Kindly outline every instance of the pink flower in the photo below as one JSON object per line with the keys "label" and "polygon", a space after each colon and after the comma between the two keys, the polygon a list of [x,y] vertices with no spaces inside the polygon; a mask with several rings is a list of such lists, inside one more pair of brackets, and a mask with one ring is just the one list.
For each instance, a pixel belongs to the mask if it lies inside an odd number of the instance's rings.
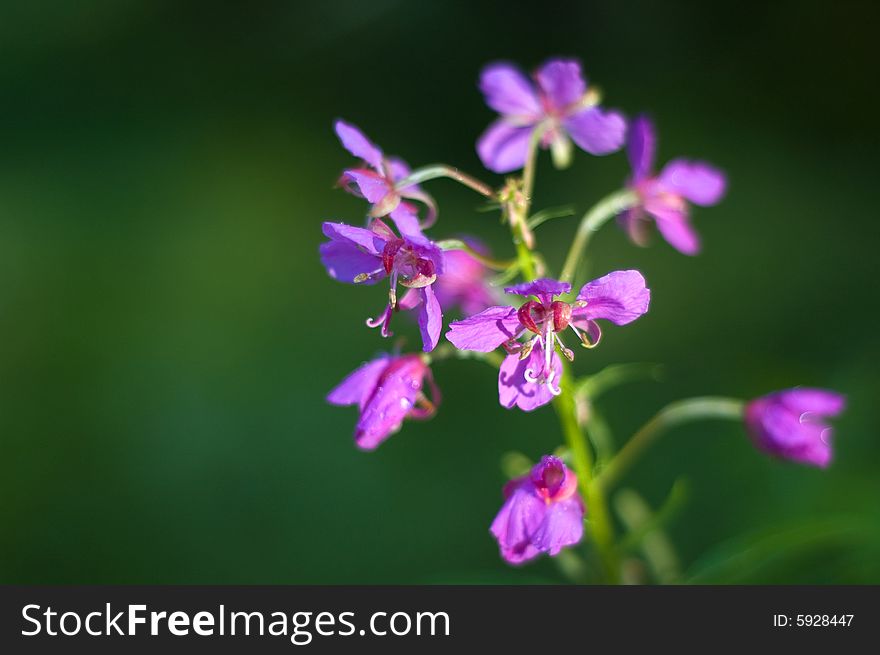
{"label": "pink flower", "polygon": [[585,506],[577,491],[577,479],[574,473],[567,469],[563,462],[554,456],[544,456],[527,476],[509,482],[504,488],[505,502],[491,525],[490,531],[497,539],[502,557],[511,564],[520,564],[543,553],[555,556],[564,547],[578,543],[583,536]]}
{"label": "pink flower", "polygon": [[[458,349],[489,352],[502,345],[508,353],[499,370],[499,401],[506,409],[516,406],[526,412],[548,403],[561,392],[558,385],[562,372],[562,364],[556,352],[557,348],[570,361],[575,355],[563,342],[560,333],[570,328],[586,348],[595,347],[601,338],[601,329],[595,320],[606,319],[617,325],[628,324],[647,312],[651,292],[646,288],[644,277],[636,270],[613,272],[582,287],[574,304],[555,300],[555,296],[571,292],[570,283],[547,279],[542,279],[505,288],[506,293],[534,297],[519,307],[507,306],[494,306],[464,320],[452,322],[446,336]],[[528,333],[527,341],[520,342],[518,338]]]}
{"label": "pink flower", "polygon": [[681,159],[670,161],[657,176],[653,174],[656,140],[655,130],[650,120],[644,116],[640,116],[631,125],[627,150],[632,170],[629,187],[639,195],[639,204],[621,214],[619,220],[634,242],[639,245],[647,244],[647,225],[651,216],[665,241],[684,254],[695,255],[700,249],[699,238],[690,223],[688,202],[706,206],[713,205],[720,201],[726,190],[726,179],[721,171],[706,163]]}
{"label": "pink flower", "polygon": [[477,144],[477,151],[485,167],[497,173],[506,173],[524,167],[531,135],[537,125],[542,125],[541,147],[551,149],[555,163],[561,168],[568,164],[572,141],[585,151],[595,155],[609,154],[621,148],[625,139],[626,121],[619,112],[601,110],[597,105],[598,96],[588,89],[582,74],[580,63],[569,59],[553,59],[544,64],[535,74],[535,84],[512,65],[503,63],[490,64],[482,71],[479,85],[488,105],[502,115],[481,136]]}
{"label": "pink flower", "polygon": [[[383,355],[363,365],[343,380],[326,398],[329,403],[337,405],[358,404],[360,412],[354,436],[357,447],[366,450],[373,450],[400,428],[404,419],[409,418],[425,419],[433,415],[440,401],[440,394],[428,366],[419,355],[408,355],[398,356]],[[432,400],[425,394],[425,379],[431,388]]]}
{"label": "pink flower", "polygon": [[752,440],[759,449],[776,457],[824,468],[830,464],[832,456],[831,440],[833,431],[825,419],[839,415],[845,407],[845,397],[832,391],[812,388],[794,388],[772,393],[753,400],[745,408],[745,423]]}

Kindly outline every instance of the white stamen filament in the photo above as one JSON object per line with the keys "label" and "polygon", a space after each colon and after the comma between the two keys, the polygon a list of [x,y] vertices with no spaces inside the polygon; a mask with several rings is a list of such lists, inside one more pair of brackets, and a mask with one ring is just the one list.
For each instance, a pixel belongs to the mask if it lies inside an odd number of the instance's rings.
{"label": "white stamen filament", "polygon": [[532,383],[538,383],[539,381],[534,372],[531,368],[527,368],[524,373],[524,377],[527,382]]}

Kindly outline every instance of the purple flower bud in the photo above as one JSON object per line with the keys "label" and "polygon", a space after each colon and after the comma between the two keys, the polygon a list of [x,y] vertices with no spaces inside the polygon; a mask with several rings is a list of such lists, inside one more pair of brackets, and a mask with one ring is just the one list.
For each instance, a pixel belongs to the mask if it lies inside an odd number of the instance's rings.
{"label": "purple flower bud", "polygon": [[585,506],[577,491],[577,477],[556,456],[544,456],[527,476],[509,482],[504,490],[506,500],[491,526],[490,531],[497,539],[502,557],[511,564],[520,564],[543,553],[554,556],[564,547],[578,543],[582,539]]}
{"label": "purple flower bud", "polygon": [[[329,403],[337,405],[358,404],[360,413],[355,432],[355,442],[358,447],[367,450],[373,450],[391,435],[399,430],[405,418],[428,418],[434,414],[440,401],[440,393],[435,384],[429,367],[419,355],[388,356],[383,355],[359,367],[326,396]],[[431,399],[425,393],[425,379],[431,390]]]}
{"label": "purple flower bud", "polygon": [[745,423],[751,438],[758,448],[774,456],[824,468],[828,466],[832,458],[832,429],[824,419],[839,415],[845,407],[845,396],[831,391],[812,388],[795,388],[771,393],[753,400],[747,404],[745,411]]}

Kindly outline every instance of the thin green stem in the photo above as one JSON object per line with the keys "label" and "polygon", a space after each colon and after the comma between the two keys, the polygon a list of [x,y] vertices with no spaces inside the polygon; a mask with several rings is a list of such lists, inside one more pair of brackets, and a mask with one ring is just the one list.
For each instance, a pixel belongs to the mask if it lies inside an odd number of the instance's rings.
{"label": "thin green stem", "polygon": [[592,235],[609,220],[621,212],[635,205],[638,201],[637,195],[631,190],[625,189],[614,192],[601,200],[583,216],[565,261],[560,278],[563,281],[571,282],[576,272],[577,266]]}
{"label": "thin green stem", "polygon": [[560,385],[562,392],[553,402],[572,458],[572,466],[577,476],[580,490],[586,504],[589,518],[587,524],[591,537],[602,562],[607,582],[615,584],[619,581],[620,569],[615,543],[614,529],[607,503],[602,488],[594,483],[592,475],[593,461],[585,436],[577,422],[575,401],[566,367]]}
{"label": "thin green stem", "polygon": [[699,420],[725,419],[734,420],[743,420],[744,402],[737,399],[722,397],[697,397],[679,401],[669,404],[638,430],[596,478],[595,485],[607,493],[621,477],[656,439],[670,429],[682,424]]}
{"label": "thin green stem", "polygon": [[444,164],[433,164],[415,170],[408,176],[395,184],[396,188],[401,189],[434,179],[441,178],[448,178],[456,181],[488,198],[495,198],[495,192],[489,185],[461,171],[457,168]]}
{"label": "thin green stem", "polygon": [[499,260],[488,257],[475,250],[465,242],[457,239],[445,239],[435,243],[443,250],[460,250],[465,252],[475,259],[489,268],[500,271],[504,271],[517,264],[517,260]]}
{"label": "thin green stem", "polygon": [[531,203],[534,184],[536,162],[538,146],[546,128],[543,124],[538,124],[532,132],[530,136],[525,164],[523,169],[522,186],[525,201],[524,216],[528,216],[528,209]]}

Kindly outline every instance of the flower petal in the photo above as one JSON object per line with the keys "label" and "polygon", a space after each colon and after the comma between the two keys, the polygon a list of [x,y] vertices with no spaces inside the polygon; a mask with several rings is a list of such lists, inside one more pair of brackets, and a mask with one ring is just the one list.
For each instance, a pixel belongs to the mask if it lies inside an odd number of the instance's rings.
{"label": "flower petal", "polygon": [[700,250],[700,241],[699,236],[691,225],[689,217],[686,211],[663,207],[652,204],[645,208],[655,218],[655,222],[659,232],[667,242],[683,254],[690,255],[696,255]]}
{"label": "flower petal", "polygon": [[584,507],[580,497],[575,496],[566,500],[551,503],[547,508],[542,522],[532,536],[532,542],[537,549],[554,557],[564,547],[578,543],[583,536],[584,522]]}
{"label": "flower petal", "polygon": [[333,241],[350,242],[355,244],[371,254],[380,257],[385,244],[384,240],[371,230],[341,223],[329,222],[324,222],[322,225],[322,233]]}
{"label": "flower petal", "polygon": [[428,353],[435,348],[439,340],[442,329],[442,310],[434,292],[432,285],[422,287],[423,302],[420,310],[418,322],[423,342],[423,350]]}
{"label": "flower petal", "polygon": [[527,153],[530,135],[532,130],[531,126],[514,126],[502,118],[491,124],[478,140],[477,145],[477,152],[484,166],[494,172],[501,174],[520,169],[524,166]]}
{"label": "flower petal", "polygon": [[636,183],[649,175],[652,172],[656,149],[656,133],[652,121],[645,115],[640,115],[629,125],[627,144],[627,153],[633,173],[633,182]]}
{"label": "flower petal", "polygon": [[577,301],[586,301],[586,307],[575,309],[573,313],[579,320],[606,319],[617,325],[623,325],[632,322],[648,311],[650,292],[646,287],[644,277],[637,270],[626,270],[624,271],[615,271],[584,285],[577,296]]}
{"label": "flower petal", "polygon": [[331,240],[320,245],[319,249],[321,261],[330,277],[341,282],[365,284],[374,284],[387,276],[382,264],[381,258],[365,252],[353,242]]}
{"label": "flower petal", "polygon": [[516,308],[508,306],[492,306],[477,314],[462,320],[451,322],[449,330],[446,334],[446,338],[458,348],[462,350],[471,350],[479,352],[490,352],[505,342],[516,337],[522,332],[523,328],[518,318]]}
{"label": "flower petal", "polygon": [[[509,409],[515,406],[524,411],[530,411],[551,402],[555,397],[546,383],[530,382],[526,377],[526,370],[530,371],[532,377],[540,377],[544,370],[544,350],[539,339],[526,359],[521,360],[519,354],[513,354],[506,356],[499,370],[499,401],[502,406]],[[554,351],[551,355],[551,369],[554,375],[553,384],[558,387],[559,381],[562,374],[562,363]]]}
{"label": "flower petal", "polygon": [[564,121],[565,128],[573,140],[580,148],[593,155],[605,155],[617,151],[623,146],[626,136],[627,127],[625,118],[621,113],[611,110],[606,111],[595,107],[590,107],[571,116]]}
{"label": "flower petal", "polygon": [[362,412],[355,431],[355,442],[358,447],[367,450],[373,450],[392,434],[399,429],[403,421],[413,408],[417,397],[421,392],[426,366],[417,355],[397,358],[383,372],[374,391],[362,405]]}
{"label": "flower petal", "polygon": [[713,205],[720,201],[726,191],[726,178],[723,172],[707,163],[696,161],[692,162],[682,159],[676,159],[666,164],[658,178],[662,185],[674,193],[682,196],[691,202],[698,205]]}
{"label": "flower petal", "polygon": [[498,542],[501,555],[510,564],[519,564],[535,557],[541,552],[532,545],[532,536],[543,522],[546,510],[545,502],[535,494],[532,484],[526,480],[521,480],[510,493],[490,527],[490,531]]}
{"label": "flower petal", "polygon": [[539,297],[546,296],[554,296],[569,293],[571,289],[570,283],[547,278],[543,278],[536,280],[522,283],[505,288],[505,293],[525,296],[534,295]]}
{"label": "flower petal", "polygon": [[390,216],[393,220],[401,235],[408,237],[421,237],[423,236],[418,217],[416,213],[412,211],[412,206],[407,203],[400,203],[394,210],[390,212]]}
{"label": "flower petal", "polygon": [[382,373],[388,365],[391,357],[387,355],[383,355],[364,364],[349,375],[329,393],[326,399],[329,403],[341,406],[355,404],[363,405],[375,388]]}
{"label": "flower petal", "polygon": [[544,95],[557,110],[561,110],[580,101],[586,92],[586,84],[583,78],[580,63],[575,60],[555,59],[547,62],[537,71],[536,78],[539,86]]}
{"label": "flower petal", "polygon": [[335,131],[343,146],[352,154],[356,157],[365,161],[377,170],[382,170],[382,151],[375,145],[356,127],[339,119],[335,124]]}
{"label": "flower petal", "polygon": [[374,205],[383,201],[393,190],[385,177],[378,173],[367,169],[348,169],[344,171],[341,180],[343,184],[347,184],[354,183],[361,196]]}
{"label": "flower petal", "polygon": [[541,113],[541,107],[532,84],[517,68],[509,64],[501,63],[487,65],[480,74],[479,87],[483,94],[487,105],[501,114],[534,118]]}
{"label": "flower petal", "polygon": [[807,413],[831,417],[836,416],[844,410],[846,405],[846,397],[841,394],[828,390],[816,388],[799,387],[778,392],[778,397],[787,407],[800,414]]}

